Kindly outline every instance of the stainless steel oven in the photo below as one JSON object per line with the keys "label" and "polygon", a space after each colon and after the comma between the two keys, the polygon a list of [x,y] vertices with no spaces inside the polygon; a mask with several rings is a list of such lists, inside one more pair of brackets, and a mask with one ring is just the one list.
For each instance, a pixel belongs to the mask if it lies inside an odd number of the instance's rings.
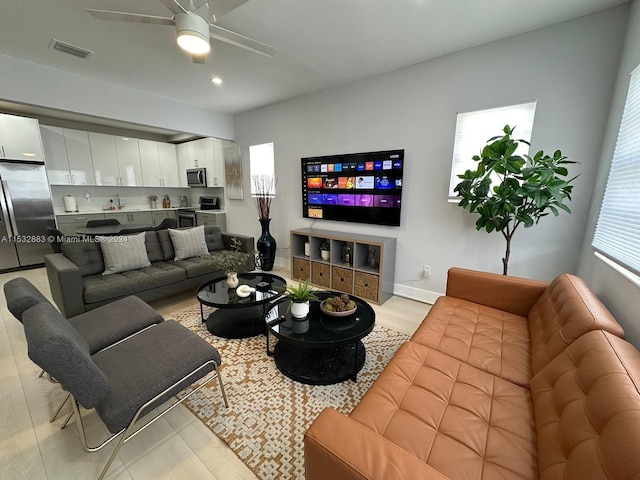
{"label": "stainless steel oven", "polygon": [[196,226],[196,217],[195,208],[181,208],[177,210],[178,227],[191,227]]}

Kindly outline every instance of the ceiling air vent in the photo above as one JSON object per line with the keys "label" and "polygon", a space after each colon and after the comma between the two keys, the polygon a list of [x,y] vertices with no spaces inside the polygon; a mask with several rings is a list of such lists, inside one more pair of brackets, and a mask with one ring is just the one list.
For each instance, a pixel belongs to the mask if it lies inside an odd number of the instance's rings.
{"label": "ceiling air vent", "polygon": [[94,53],[92,51],[55,39],[51,39],[49,46],[49,48],[78,57],[84,59]]}

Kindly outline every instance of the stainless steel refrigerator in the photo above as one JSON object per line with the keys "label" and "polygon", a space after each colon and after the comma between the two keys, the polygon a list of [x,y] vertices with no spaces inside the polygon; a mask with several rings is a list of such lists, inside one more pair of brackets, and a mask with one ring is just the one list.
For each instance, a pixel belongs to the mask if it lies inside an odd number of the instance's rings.
{"label": "stainless steel refrigerator", "polygon": [[5,270],[42,264],[44,255],[52,252],[50,245],[46,240],[46,226],[55,227],[55,221],[50,193],[44,163],[3,160],[0,163],[0,271]]}

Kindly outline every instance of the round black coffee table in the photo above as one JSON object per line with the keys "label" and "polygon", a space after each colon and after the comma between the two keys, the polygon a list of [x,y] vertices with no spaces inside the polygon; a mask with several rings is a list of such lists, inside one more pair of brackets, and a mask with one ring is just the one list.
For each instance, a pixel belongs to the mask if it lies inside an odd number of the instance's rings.
{"label": "round black coffee table", "polygon": [[[239,285],[248,285],[257,289],[247,297],[239,297],[236,293],[236,288],[227,287],[226,276],[218,277],[200,287],[197,292],[196,296],[199,301],[202,321],[206,321],[207,329],[214,335],[225,338],[246,338],[265,333],[265,324],[264,319],[268,303],[284,293],[286,289],[286,280],[278,276],[265,273],[238,273]],[[202,305],[218,308],[205,319]]]}
{"label": "round black coffee table", "polygon": [[[267,332],[267,352],[273,353],[276,366],[285,376],[302,383],[316,385],[327,385],[341,382],[350,379],[357,381],[357,374],[364,365],[366,354],[362,339],[372,331],[375,323],[375,311],[365,300],[352,296],[357,305],[356,313],[346,317],[331,317],[322,312],[319,306],[320,302],[312,302],[308,317],[303,320],[293,319],[289,307],[291,301],[287,298],[282,298],[271,305],[266,314]],[[277,337],[278,341],[273,352],[269,352],[269,332]],[[340,294],[340,292],[318,292],[318,296],[321,300]]]}

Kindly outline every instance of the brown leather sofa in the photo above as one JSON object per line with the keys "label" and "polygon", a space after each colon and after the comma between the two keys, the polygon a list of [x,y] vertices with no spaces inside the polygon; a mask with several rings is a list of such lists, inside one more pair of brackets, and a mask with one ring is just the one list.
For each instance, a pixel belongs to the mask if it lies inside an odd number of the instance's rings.
{"label": "brown leather sofa", "polygon": [[305,434],[306,480],[495,479],[640,479],[640,352],[622,338],[623,330],[610,313],[579,278],[565,273],[548,283],[454,268],[449,271],[446,296],[439,298],[409,342],[404,343],[349,417],[331,408],[325,409]]}

